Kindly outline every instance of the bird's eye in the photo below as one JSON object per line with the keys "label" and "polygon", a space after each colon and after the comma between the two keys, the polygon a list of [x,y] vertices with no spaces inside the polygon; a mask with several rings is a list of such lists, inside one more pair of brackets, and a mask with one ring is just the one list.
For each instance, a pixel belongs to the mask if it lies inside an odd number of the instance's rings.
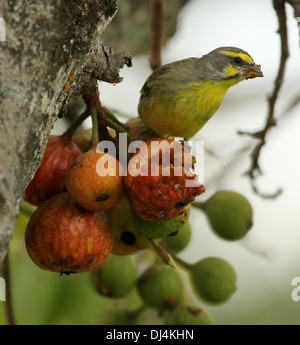
{"label": "bird's eye", "polygon": [[236,65],[237,64],[241,64],[243,60],[239,57],[236,57],[235,60]]}

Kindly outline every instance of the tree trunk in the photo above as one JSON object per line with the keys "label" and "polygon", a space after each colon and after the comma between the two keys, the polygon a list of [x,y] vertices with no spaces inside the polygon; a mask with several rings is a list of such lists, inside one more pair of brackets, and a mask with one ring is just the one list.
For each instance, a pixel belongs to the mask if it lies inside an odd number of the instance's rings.
{"label": "tree trunk", "polygon": [[119,69],[126,65],[131,66],[131,58],[128,53],[117,52],[105,46],[99,38],[116,13],[116,0],[50,0],[46,1],[34,0],[0,0],[0,17],[4,18],[6,31],[6,41],[0,41],[0,230],[0,262],[4,259],[12,233],[19,205],[25,190],[41,161],[48,137],[59,114],[63,113],[66,105],[70,99],[78,96],[98,79],[113,83],[120,82]]}

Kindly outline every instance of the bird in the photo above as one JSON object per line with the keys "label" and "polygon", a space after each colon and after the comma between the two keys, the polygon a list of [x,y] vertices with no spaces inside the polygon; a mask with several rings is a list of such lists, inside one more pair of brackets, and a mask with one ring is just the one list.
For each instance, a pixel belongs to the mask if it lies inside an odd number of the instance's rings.
{"label": "bird", "polygon": [[228,89],[232,86],[246,79],[252,79],[258,77],[263,77],[261,66],[256,64],[251,56],[245,51],[237,47],[224,46],[213,50],[200,58],[196,57],[187,58],[160,66],[147,78],[140,92],[140,97],[138,105],[138,114],[140,119],[152,130],[159,135],[164,136],[182,137],[186,139],[189,139],[196,135],[200,130],[215,113],[219,108]]}

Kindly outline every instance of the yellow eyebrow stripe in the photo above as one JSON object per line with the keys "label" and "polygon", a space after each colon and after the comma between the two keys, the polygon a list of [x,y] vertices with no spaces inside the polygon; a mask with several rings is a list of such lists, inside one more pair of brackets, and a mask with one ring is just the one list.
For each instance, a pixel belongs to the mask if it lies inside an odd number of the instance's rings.
{"label": "yellow eyebrow stripe", "polygon": [[229,51],[222,51],[219,53],[221,53],[228,56],[235,57],[239,57],[245,61],[249,63],[254,63],[253,59],[248,55],[247,54],[231,52]]}

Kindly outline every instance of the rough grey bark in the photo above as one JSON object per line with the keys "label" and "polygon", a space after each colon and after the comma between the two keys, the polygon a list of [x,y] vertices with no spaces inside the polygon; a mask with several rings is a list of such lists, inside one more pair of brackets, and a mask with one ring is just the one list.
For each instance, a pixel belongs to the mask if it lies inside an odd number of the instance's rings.
{"label": "rough grey bark", "polygon": [[34,174],[41,161],[47,140],[54,123],[70,99],[80,95],[82,88],[86,88],[97,79],[114,83],[120,82],[119,70],[124,64],[131,65],[131,58],[127,53],[117,52],[105,46],[99,38],[117,11],[116,0],[50,0],[46,1],[34,0],[0,0],[0,17],[4,18],[6,25],[6,42],[0,42],[0,262],[4,259],[12,232],[19,205],[27,185]]}

